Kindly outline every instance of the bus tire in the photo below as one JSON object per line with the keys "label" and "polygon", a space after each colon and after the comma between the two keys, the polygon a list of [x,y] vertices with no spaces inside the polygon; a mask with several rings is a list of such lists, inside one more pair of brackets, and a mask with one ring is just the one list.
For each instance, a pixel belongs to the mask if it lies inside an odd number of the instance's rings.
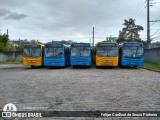
{"label": "bus tire", "polygon": [[35,68],[35,66],[33,65],[31,65],[31,68]]}
{"label": "bus tire", "polygon": [[133,66],[133,68],[138,68],[138,66]]}
{"label": "bus tire", "polygon": [[98,68],[100,67],[96,65],[96,68]]}

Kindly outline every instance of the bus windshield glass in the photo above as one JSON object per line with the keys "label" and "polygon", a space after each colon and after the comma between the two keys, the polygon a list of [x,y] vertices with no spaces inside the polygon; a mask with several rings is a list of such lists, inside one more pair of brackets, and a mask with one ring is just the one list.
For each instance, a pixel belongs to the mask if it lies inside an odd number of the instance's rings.
{"label": "bus windshield glass", "polygon": [[81,46],[83,47],[72,47],[71,52],[71,56],[89,56],[90,54],[90,47],[85,47]]}
{"label": "bus windshield glass", "polygon": [[115,44],[111,45],[108,44],[104,45],[106,44],[102,45],[100,44],[98,47],[97,51],[97,55],[100,57],[114,57],[118,56],[118,49],[116,45]]}
{"label": "bus windshield glass", "polygon": [[41,51],[40,46],[28,46],[28,45],[24,47],[24,51],[23,56],[26,57],[40,57],[41,53],[40,55],[40,49]]}
{"label": "bus windshield glass", "polygon": [[45,57],[62,57],[63,55],[63,47],[58,47],[54,46],[56,47],[45,47],[44,51]]}
{"label": "bus windshield glass", "polygon": [[141,46],[124,46],[123,49],[123,55],[126,57],[142,57],[143,53],[143,47]]}

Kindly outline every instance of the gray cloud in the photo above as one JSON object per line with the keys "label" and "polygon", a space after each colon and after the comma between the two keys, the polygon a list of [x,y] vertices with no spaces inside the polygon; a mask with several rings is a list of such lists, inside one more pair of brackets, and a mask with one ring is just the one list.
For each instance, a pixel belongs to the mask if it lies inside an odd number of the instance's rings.
{"label": "gray cloud", "polygon": [[27,17],[27,15],[21,13],[21,14],[14,12],[12,12],[6,9],[0,9],[0,17],[3,17],[5,19],[13,19],[18,20],[23,19]]}
{"label": "gray cloud", "polygon": [[10,12],[9,10],[4,9],[0,9],[0,17],[4,17],[8,15]]}
{"label": "gray cloud", "polygon": [[[3,10],[0,10],[0,19],[2,24],[0,26],[5,29],[7,28],[14,29],[14,34],[15,34],[12,38],[16,37],[27,38],[30,36],[22,33],[28,33],[31,37],[40,39],[45,37],[51,40],[55,38],[62,39],[63,37],[68,38],[74,38],[86,36],[92,36],[92,27],[95,26],[95,36],[111,36],[109,35],[117,36],[119,31],[123,26],[124,19],[135,18],[139,14],[139,15],[136,19],[136,23],[142,25],[146,25],[146,9],[141,13],[139,13],[141,10],[141,6],[143,3],[145,7],[145,0],[143,0],[138,8],[140,11],[138,12],[134,12],[136,8],[140,2],[139,0],[130,1],[126,0],[119,0],[121,1],[113,0],[67,0],[31,0],[13,0],[15,1],[9,0],[1,0],[0,8]],[[159,11],[159,6],[155,7],[151,9],[151,20],[155,18],[159,19],[160,14]],[[16,21],[22,19],[24,21]],[[26,19],[23,19],[27,17],[30,16]]]}
{"label": "gray cloud", "polygon": [[7,16],[6,15],[5,19],[14,19],[18,20],[23,19],[27,17],[28,16],[24,14],[20,14],[13,12],[11,13]]}

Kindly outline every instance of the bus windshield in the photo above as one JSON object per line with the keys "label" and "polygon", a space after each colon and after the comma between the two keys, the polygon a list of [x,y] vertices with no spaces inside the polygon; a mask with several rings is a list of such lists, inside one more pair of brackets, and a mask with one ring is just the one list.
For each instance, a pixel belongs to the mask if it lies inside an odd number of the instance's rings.
{"label": "bus windshield", "polygon": [[46,47],[44,50],[45,57],[62,57],[63,55],[63,48],[61,47]]}
{"label": "bus windshield", "polygon": [[41,51],[40,46],[26,46],[28,47],[24,47],[24,51],[23,56],[26,57],[40,57],[41,53],[40,55],[40,49]]}
{"label": "bus windshield", "polygon": [[99,46],[97,51],[97,55],[100,57],[114,57],[118,56],[118,48],[115,46],[111,47],[113,46],[106,46],[108,47],[103,46]]}
{"label": "bus windshield", "polygon": [[141,46],[137,47],[139,46],[127,46],[123,47],[123,55],[126,57],[142,57],[143,53],[143,47]]}
{"label": "bus windshield", "polygon": [[71,52],[71,56],[89,56],[90,54],[90,47],[72,47]]}

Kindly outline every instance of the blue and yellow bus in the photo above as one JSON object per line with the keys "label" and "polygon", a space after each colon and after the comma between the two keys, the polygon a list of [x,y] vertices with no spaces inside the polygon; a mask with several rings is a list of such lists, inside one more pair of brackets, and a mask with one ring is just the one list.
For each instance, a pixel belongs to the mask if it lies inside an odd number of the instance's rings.
{"label": "blue and yellow bus", "polygon": [[73,66],[89,66],[87,67],[91,66],[91,47],[89,43],[72,43],[71,46],[71,50],[70,61],[70,65]]}
{"label": "blue and yellow bus", "polygon": [[28,44],[24,46],[23,55],[23,65],[27,66],[31,66],[32,68],[34,67],[38,67],[43,66],[43,55],[44,57],[43,51],[44,45],[42,44]]}
{"label": "blue and yellow bus", "polygon": [[96,45],[95,51],[96,53],[95,52],[96,56],[95,54],[96,62],[96,67],[105,66],[111,66],[115,67],[118,66],[118,58],[119,60],[118,52],[118,44],[114,42],[98,42]]}
{"label": "blue and yellow bus", "polygon": [[63,67],[68,66],[70,63],[69,59],[70,55],[70,46],[66,45],[62,43],[56,43],[50,42],[52,43],[48,43],[45,45],[44,52],[44,66],[48,66],[50,67],[54,66],[57,67],[55,66]]}
{"label": "blue and yellow bus", "polygon": [[138,67],[143,66],[144,62],[144,54],[143,43],[137,42],[124,42],[122,43],[119,44],[119,49],[120,61],[119,59],[120,66],[129,66]]}

